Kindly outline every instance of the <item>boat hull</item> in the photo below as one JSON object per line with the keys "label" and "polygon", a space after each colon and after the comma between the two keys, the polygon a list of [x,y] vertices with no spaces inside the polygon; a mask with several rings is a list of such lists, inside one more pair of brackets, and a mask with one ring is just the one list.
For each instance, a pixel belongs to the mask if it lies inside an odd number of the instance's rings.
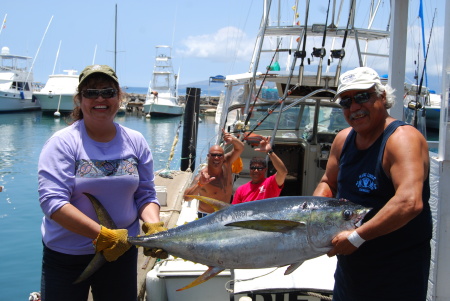
{"label": "boat hull", "polygon": [[72,112],[74,105],[73,98],[73,94],[65,94],[59,95],[43,93],[36,92],[34,95],[40,102],[42,111],[47,112],[57,112],[55,111],[64,112]]}
{"label": "boat hull", "polygon": [[180,106],[169,105],[157,104],[144,104],[144,112],[151,115],[152,116],[179,116],[183,115],[184,111],[184,107]]}
{"label": "boat hull", "polygon": [[40,110],[41,108],[39,101],[33,97],[29,97],[25,94],[23,99],[20,94],[10,93],[6,92],[1,94],[3,94],[0,98],[0,112],[12,112],[25,111]]}

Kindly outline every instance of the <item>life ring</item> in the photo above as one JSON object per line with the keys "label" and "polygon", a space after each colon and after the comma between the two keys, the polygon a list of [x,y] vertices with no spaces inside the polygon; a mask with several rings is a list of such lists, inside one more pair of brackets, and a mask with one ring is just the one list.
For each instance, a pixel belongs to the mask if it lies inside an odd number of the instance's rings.
{"label": "life ring", "polygon": [[248,144],[252,146],[258,146],[263,138],[263,136],[257,134],[251,133],[249,135],[247,131],[245,134],[244,132],[244,140],[247,141]]}

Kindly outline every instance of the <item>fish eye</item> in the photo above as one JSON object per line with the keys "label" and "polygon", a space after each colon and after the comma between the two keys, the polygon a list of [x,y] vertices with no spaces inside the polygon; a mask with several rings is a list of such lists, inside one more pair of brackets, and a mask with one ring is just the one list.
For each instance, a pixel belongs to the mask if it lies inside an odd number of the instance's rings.
{"label": "fish eye", "polygon": [[344,210],[343,213],[343,217],[345,221],[346,221],[350,220],[353,214],[354,213],[350,210]]}

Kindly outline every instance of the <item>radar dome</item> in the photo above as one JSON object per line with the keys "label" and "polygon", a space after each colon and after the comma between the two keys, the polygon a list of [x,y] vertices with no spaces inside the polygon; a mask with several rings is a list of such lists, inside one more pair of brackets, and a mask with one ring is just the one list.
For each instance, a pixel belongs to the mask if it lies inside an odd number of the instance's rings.
{"label": "radar dome", "polygon": [[2,55],[9,55],[10,53],[10,52],[9,48],[5,46],[6,47],[2,47],[1,52]]}

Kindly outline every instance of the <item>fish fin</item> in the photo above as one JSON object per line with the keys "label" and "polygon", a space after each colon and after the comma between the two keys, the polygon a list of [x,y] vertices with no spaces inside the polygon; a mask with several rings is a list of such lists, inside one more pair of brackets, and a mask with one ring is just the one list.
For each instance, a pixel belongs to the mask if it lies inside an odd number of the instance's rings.
{"label": "fish fin", "polygon": [[294,229],[298,227],[303,227],[307,225],[303,222],[299,222],[284,220],[249,220],[245,221],[232,222],[224,226],[232,226],[251,229],[260,231],[275,232],[286,232]]}
{"label": "fish fin", "polygon": [[[84,192],[84,194],[88,197],[92,204],[99,220],[100,224],[110,229],[117,229],[116,225],[107,211],[101,203],[92,195],[88,193]],[[75,284],[79,283],[85,280],[93,274],[102,266],[107,262],[102,252],[97,252],[93,258],[81,274],[74,283]]]}
{"label": "fish fin", "polygon": [[88,265],[85,269],[75,281],[73,284],[77,284],[84,281],[96,272],[105,262],[106,264],[106,260],[103,254],[103,252],[99,252],[95,254],[95,255]]}
{"label": "fish fin", "polygon": [[185,196],[187,197],[199,200],[200,201],[211,206],[214,210],[215,211],[219,211],[219,210],[227,208],[231,206],[230,204],[211,198],[197,195],[189,195]]}
{"label": "fish fin", "polygon": [[224,270],[224,268],[218,267],[209,267],[207,271],[197,278],[192,282],[188,285],[182,288],[176,290],[179,291],[180,291],[191,288],[205,282],[218,274],[222,271]]}
{"label": "fish fin", "polygon": [[110,229],[116,229],[117,227],[116,225],[107,211],[103,205],[92,195],[88,193],[84,192],[83,194],[84,194],[88,197],[92,204],[99,220],[100,224]]}
{"label": "fish fin", "polygon": [[304,261],[300,262],[298,262],[290,265],[286,270],[284,274],[284,275],[288,275],[295,271],[296,269],[302,265]]}

